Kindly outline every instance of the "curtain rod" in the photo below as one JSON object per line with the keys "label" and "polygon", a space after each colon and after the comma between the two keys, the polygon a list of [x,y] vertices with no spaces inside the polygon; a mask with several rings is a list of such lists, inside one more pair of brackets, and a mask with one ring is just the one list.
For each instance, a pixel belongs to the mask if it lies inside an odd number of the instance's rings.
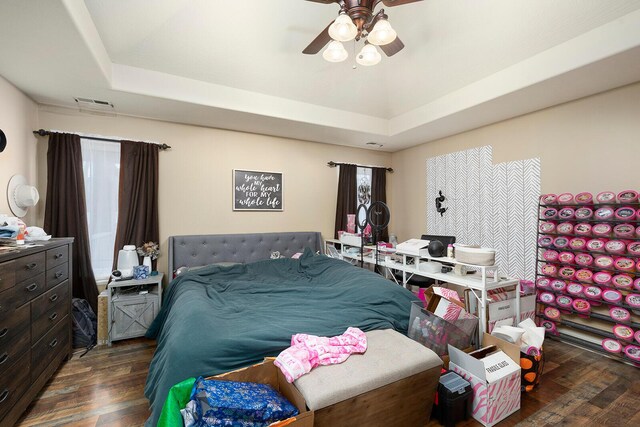
{"label": "curtain rod", "polygon": [[[375,166],[369,166],[356,164],[350,163],[345,163],[330,161],[326,164],[330,167],[335,167],[341,165],[354,165],[358,167],[367,168],[372,169],[377,167]],[[380,167],[391,173],[395,172],[394,171],[393,169],[389,167],[388,168]]]}
{"label": "curtain rod", "polygon": [[[85,139],[101,141],[112,142],[121,142],[121,140],[110,138],[94,137],[90,136],[86,136],[78,135],[82,138]],[[43,129],[35,130],[34,129],[33,133],[42,137],[47,136],[52,133]],[[154,144],[158,145],[161,150],[171,149],[171,145],[155,143]]]}

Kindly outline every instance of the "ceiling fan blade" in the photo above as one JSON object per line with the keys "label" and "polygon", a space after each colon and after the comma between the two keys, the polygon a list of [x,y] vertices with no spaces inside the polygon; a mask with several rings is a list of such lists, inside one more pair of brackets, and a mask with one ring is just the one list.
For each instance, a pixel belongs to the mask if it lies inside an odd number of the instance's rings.
{"label": "ceiling fan blade", "polygon": [[417,2],[423,0],[382,0],[382,3],[387,7],[399,6],[402,5]]}
{"label": "ceiling fan blade", "polygon": [[308,1],[320,3],[327,4],[333,3],[339,1],[337,0],[305,0]]}
{"label": "ceiling fan blade", "polygon": [[398,38],[400,37],[396,37],[396,39],[390,43],[388,44],[379,46],[382,51],[389,57],[393,56],[405,47],[404,43]]}
{"label": "ceiling fan blade", "polygon": [[329,34],[329,28],[333,22],[333,20],[302,52],[304,54],[316,54],[325,46],[332,40]]}

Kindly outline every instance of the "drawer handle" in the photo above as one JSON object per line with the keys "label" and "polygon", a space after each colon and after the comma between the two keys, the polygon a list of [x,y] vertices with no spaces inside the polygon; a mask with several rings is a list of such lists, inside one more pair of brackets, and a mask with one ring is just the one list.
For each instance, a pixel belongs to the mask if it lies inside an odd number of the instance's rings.
{"label": "drawer handle", "polygon": [[9,330],[10,329],[6,327],[1,330],[3,331],[0,331],[0,338],[2,338],[7,335],[7,334]]}
{"label": "drawer handle", "polygon": [[9,391],[10,390],[6,389],[1,393],[0,394],[0,403],[4,402],[7,398],[9,395]]}
{"label": "drawer handle", "polygon": [[36,283],[32,283],[32,284],[26,287],[26,290],[30,292],[31,292],[35,291],[38,287],[38,284]]}
{"label": "drawer handle", "polygon": [[53,348],[58,344],[58,340],[55,338],[54,338],[49,345],[49,347]]}
{"label": "drawer handle", "polygon": [[63,253],[58,253],[54,255],[54,259],[56,259],[56,260],[61,258],[63,257]]}
{"label": "drawer handle", "polygon": [[61,272],[56,272],[55,274],[55,278],[58,279],[63,276],[63,273]]}
{"label": "drawer handle", "polygon": [[58,315],[55,311],[53,314],[49,316],[49,318],[51,321],[55,320],[58,316]]}
{"label": "drawer handle", "polygon": [[8,359],[9,358],[8,353],[4,352],[0,357],[0,365],[6,362]]}
{"label": "drawer handle", "polygon": [[25,266],[27,270],[32,270],[36,268],[37,267],[37,263],[30,263]]}
{"label": "drawer handle", "polygon": [[49,297],[49,299],[52,303],[53,302],[57,301],[59,297],[58,296],[57,294],[54,294]]}

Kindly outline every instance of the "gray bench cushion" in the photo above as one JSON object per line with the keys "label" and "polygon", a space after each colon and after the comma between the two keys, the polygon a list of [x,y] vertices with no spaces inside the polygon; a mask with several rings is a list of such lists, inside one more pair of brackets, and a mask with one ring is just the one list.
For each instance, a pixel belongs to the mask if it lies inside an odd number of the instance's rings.
{"label": "gray bench cushion", "polygon": [[432,368],[442,365],[442,361],[434,352],[409,338],[391,329],[367,332],[368,348],[365,353],[352,355],[342,364],[317,367],[294,382],[304,397],[308,407],[312,410],[317,410],[392,383]]}

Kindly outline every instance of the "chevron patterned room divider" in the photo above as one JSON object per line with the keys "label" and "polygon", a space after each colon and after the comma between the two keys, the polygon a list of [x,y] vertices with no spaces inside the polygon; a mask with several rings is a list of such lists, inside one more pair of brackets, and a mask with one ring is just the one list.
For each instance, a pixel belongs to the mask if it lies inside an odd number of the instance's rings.
{"label": "chevron patterned room divider", "polygon": [[[480,245],[497,249],[496,258],[502,272],[517,278],[534,279],[536,270],[536,246],[538,203],[540,191],[540,162],[539,158],[503,163],[494,165],[492,159],[492,146],[486,146],[427,159],[427,233],[439,235],[454,235],[459,243]],[[447,199],[443,205],[448,208],[442,217],[436,210],[435,201],[440,189]]]}

